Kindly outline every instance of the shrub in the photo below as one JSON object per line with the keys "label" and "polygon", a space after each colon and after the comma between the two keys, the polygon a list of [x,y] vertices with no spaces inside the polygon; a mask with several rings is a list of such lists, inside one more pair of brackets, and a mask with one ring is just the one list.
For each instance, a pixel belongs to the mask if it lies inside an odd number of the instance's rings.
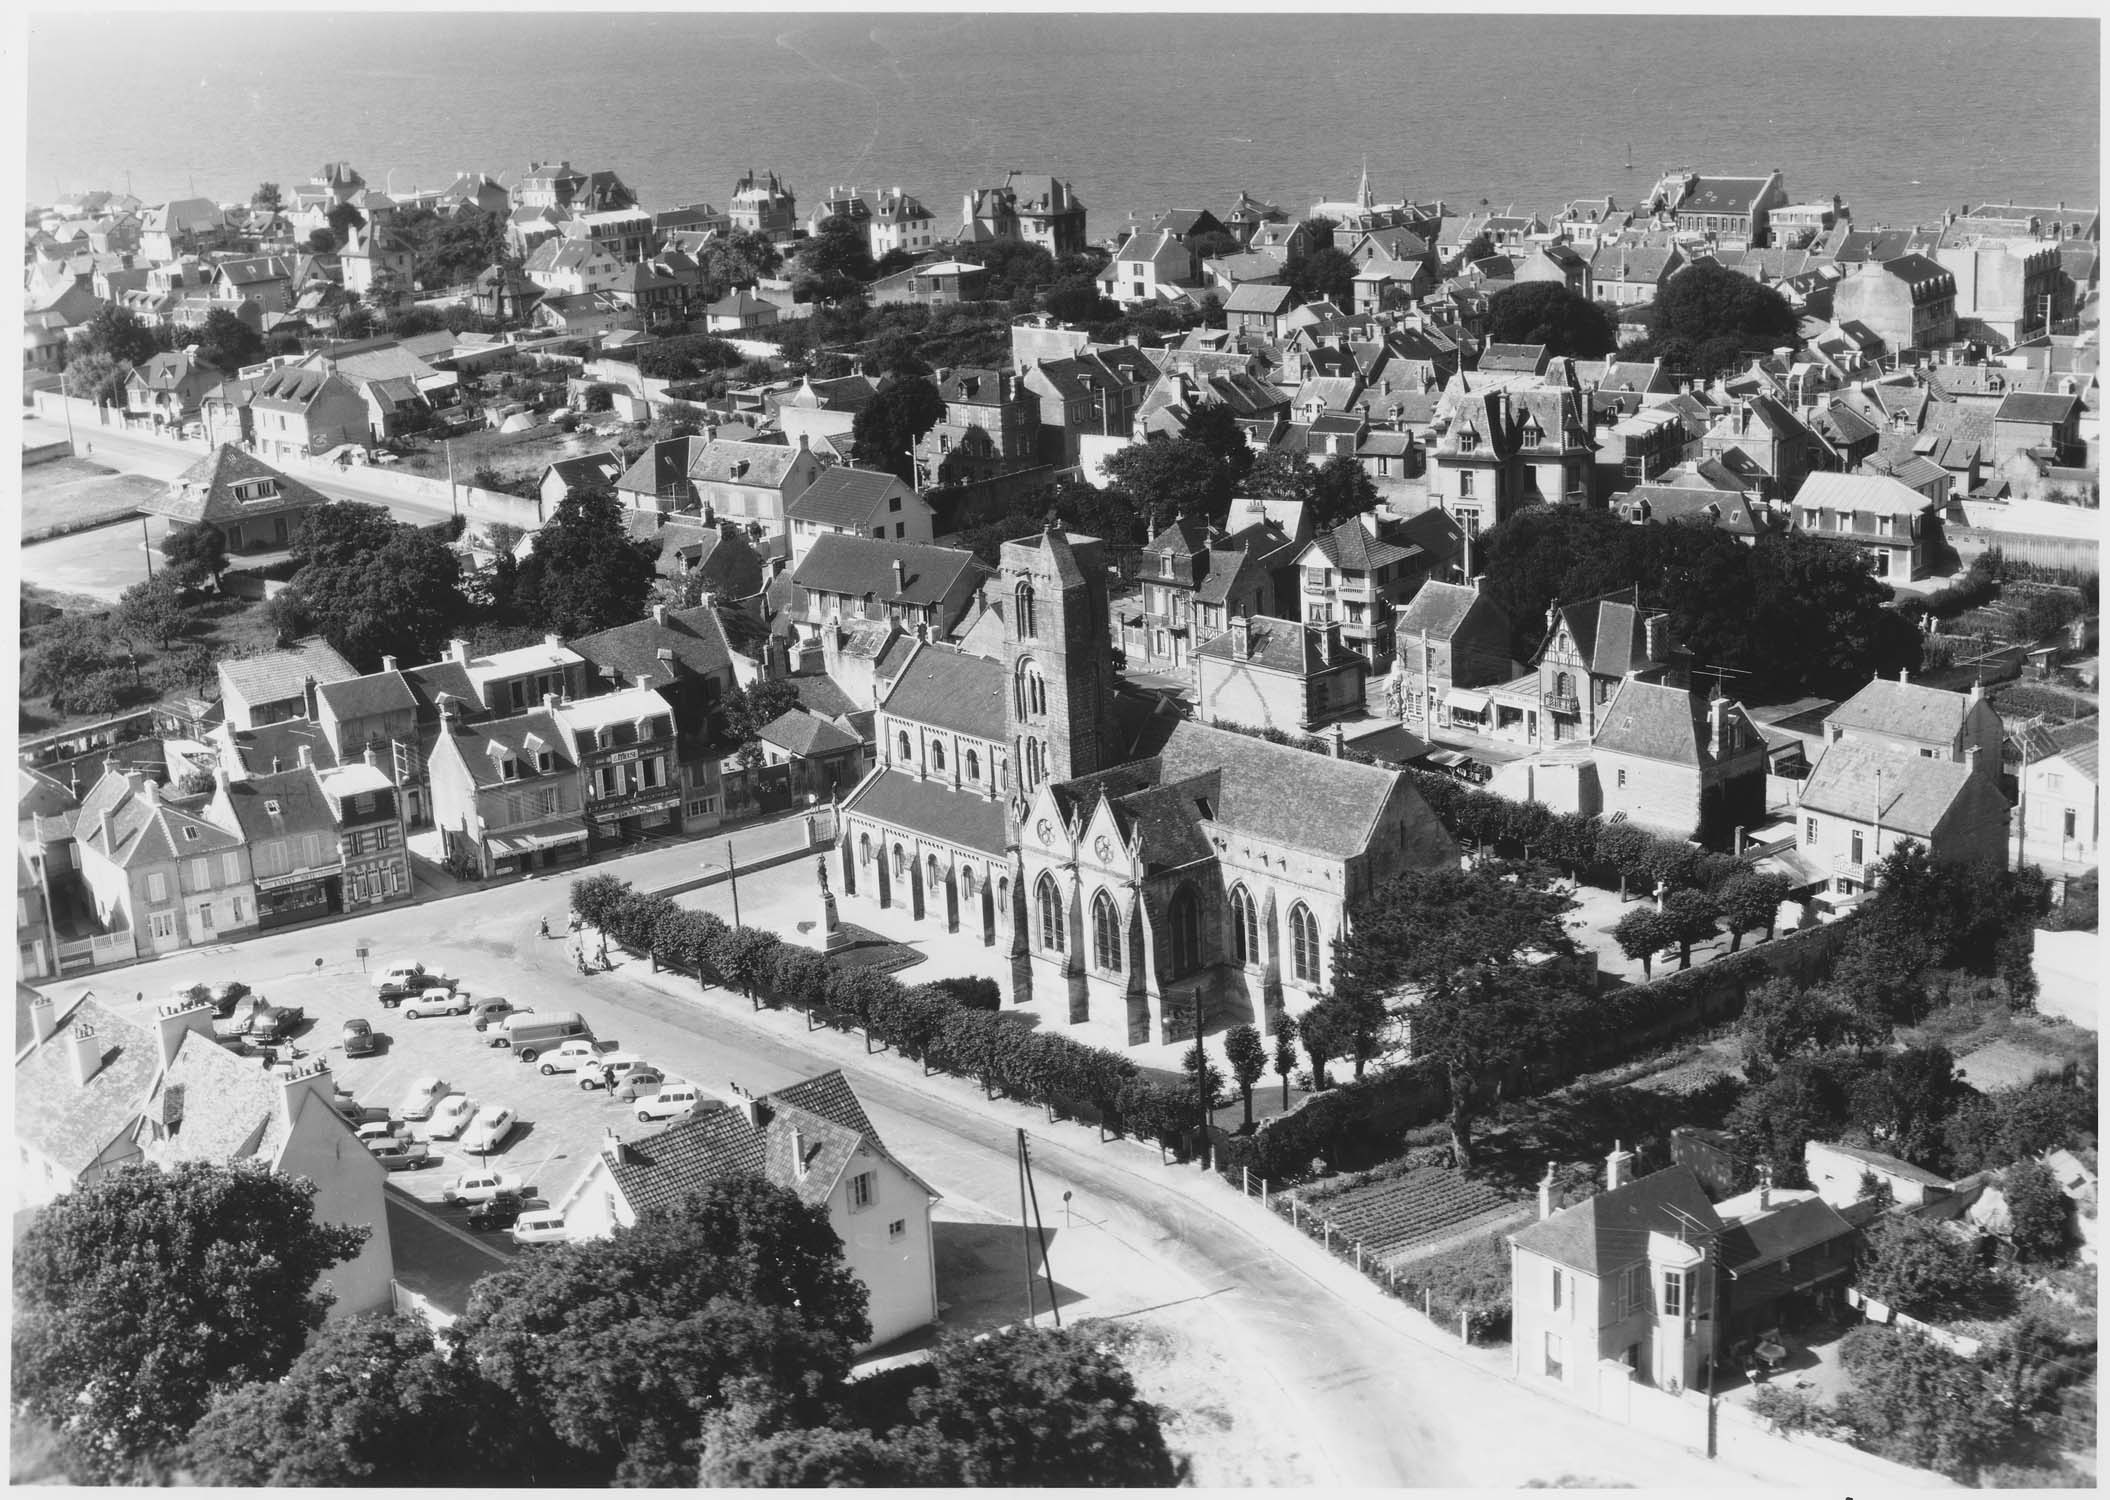
{"label": "shrub", "polygon": [[1392,1282],[1396,1294],[1418,1307],[1426,1291],[1429,1316],[1442,1327],[1455,1329],[1462,1314],[1472,1339],[1502,1339],[1508,1336],[1512,1312],[1510,1251],[1502,1236],[1497,1233],[1412,1265]]}
{"label": "shrub", "polygon": [[949,997],[954,1004],[966,1008],[996,1011],[1001,1009],[1002,999],[1001,988],[995,979],[985,976],[959,976],[934,981],[933,988]]}
{"label": "shrub", "polygon": [[1755,1392],[1750,1401],[1751,1412],[1767,1423],[1771,1431],[1784,1435],[1812,1429],[1825,1414],[1822,1404],[1803,1393],[1776,1386],[1766,1386]]}
{"label": "shrub", "polygon": [[839,977],[828,972],[825,958],[817,951],[792,944],[780,944],[767,954],[767,972],[761,976],[762,982],[775,1002],[809,1010],[819,1004]]}

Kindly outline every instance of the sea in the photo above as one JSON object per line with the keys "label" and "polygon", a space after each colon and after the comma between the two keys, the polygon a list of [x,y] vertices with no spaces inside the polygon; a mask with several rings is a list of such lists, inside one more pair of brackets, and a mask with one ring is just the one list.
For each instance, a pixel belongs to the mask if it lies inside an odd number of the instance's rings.
{"label": "sea", "polygon": [[1845,198],[1859,225],[1928,223],[1963,203],[2100,203],[2100,23],[2092,19],[1869,16],[1085,14],[481,13],[43,13],[28,21],[27,191],[34,202],[93,187],[129,190],[149,202],[187,194],[242,200],[264,179],[290,186],[340,158],[389,191],[438,186],[471,169],[516,180],[532,159],[616,170],[648,207],[726,202],[743,171],[775,172],[797,191],[803,216],[832,186],[907,190],[954,225],[963,195],[1007,172],[1066,178],[1086,204],[1093,239],[1163,207],[1226,208],[1241,189],[1295,211],[1353,195],[1365,167],[1376,197],[1547,214],[1577,196],[1639,200],[1667,169],[1740,176],[1781,169],[1792,201]]}

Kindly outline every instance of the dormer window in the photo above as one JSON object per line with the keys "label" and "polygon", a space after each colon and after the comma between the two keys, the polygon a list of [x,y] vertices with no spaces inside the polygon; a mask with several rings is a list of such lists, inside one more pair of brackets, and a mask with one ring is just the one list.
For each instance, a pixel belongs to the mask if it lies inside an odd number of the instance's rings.
{"label": "dormer window", "polygon": [[552,771],[554,767],[554,753],[545,749],[536,751],[535,762],[538,773],[546,774]]}
{"label": "dormer window", "polygon": [[1476,430],[1470,427],[1462,427],[1458,435],[1458,448],[1460,452],[1469,453],[1476,451],[1479,444],[1479,435]]}
{"label": "dormer window", "polygon": [[185,841],[196,841],[199,836],[198,830],[192,826],[185,825],[182,830]]}
{"label": "dormer window", "polygon": [[510,756],[503,759],[500,769],[502,780],[513,780],[520,779],[521,773],[521,764],[518,759]]}
{"label": "dormer window", "polygon": [[267,799],[264,804],[264,809],[267,815],[274,817],[281,816],[281,804],[275,799]]}

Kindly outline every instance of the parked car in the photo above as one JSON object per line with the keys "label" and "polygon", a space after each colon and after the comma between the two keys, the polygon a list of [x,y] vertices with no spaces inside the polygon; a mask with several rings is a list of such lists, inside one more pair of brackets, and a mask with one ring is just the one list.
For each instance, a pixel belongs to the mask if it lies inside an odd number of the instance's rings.
{"label": "parked car", "polygon": [[464,1151],[478,1154],[502,1150],[518,1123],[515,1112],[509,1106],[488,1104],[478,1110],[470,1125],[465,1129],[461,1138],[461,1146]]}
{"label": "parked car", "polygon": [[216,1018],[225,1019],[231,1015],[238,1002],[251,993],[250,987],[238,981],[229,981],[216,986],[201,984],[173,987],[170,997],[172,1001],[187,1006],[201,1002],[211,1004]]}
{"label": "parked car", "polygon": [[297,1006],[274,1006],[263,995],[250,994],[239,999],[228,1017],[228,1028],[232,1033],[260,1042],[285,1040],[306,1021],[304,1009]]}
{"label": "parked car", "polygon": [[473,1207],[465,1219],[469,1228],[483,1231],[510,1229],[526,1209],[524,1198],[518,1193],[502,1189]]}
{"label": "parked car", "polygon": [[575,1072],[596,1066],[601,1058],[597,1042],[590,1038],[576,1038],[562,1043],[553,1050],[542,1055],[538,1070],[545,1076],[563,1072]]}
{"label": "parked car", "polygon": [[333,1096],[333,1106],[342,1117],[356,1125],[365,1122],[365,1108],[350,1094],[339,1090]]}
{"label": "parked car", "polygon": [[619,1079],[612,1095],[616,1101],[629,1102],[657,1094],[665,1083],[665,1075],[655,1067],[647,1064],[634,1069]]}
{"label": "parked car", "polygon": [[594,1058],[577,1068],[579,1087],[583,1090],[594,1090],[618,1084],[641,1067],[649,1070],[649,1065],[635,1053],[612,1052]]}
{"label": "parked car", "polygon": [[664,1083],[655,1093],[637,1101],[636,1117],[642,1122],[675,1118],[701,1109],[706,1110],[720,1106],[694,1084],[678,1080]]}
{"label": "parked car", "polygon": [[473,1004],[469,992],[444,986],[434,986],[423,990],[418,996],[402,1001],[402,1012],[406,1019],[418,1019],[428,1016],[469,1013]]}
{"label": "parked car", "polygon": [[370,1022],[363,1018],[354,1017],[344,1022],[341,1035],[342,1050],[347,1057],[358,1057],[371,1056],[378,1051],[379,1043]]}
{"label": "parked car", "polygon": [[433,1113],[434,1106],[447,1097],[451,1091],[446,1081],[438,1076],[426,1076],[416,1080],[405,1093],[395,1112],[400,1117],[407,1120],[426,1119]]}
{"label": "parked car", "polygon": [[569,1238],[561,1211],[549,1209],[535,1209],[519,1215],[510,1232],[510,1237],[515,1245],[558,1243]]}
{"label": "parked car", "polygon": [[560,1011],[541,1015],[516,1013],[506,1018],[496,1032],[503,1040],[498,1044],[513,1048],[519,1061],[533,1065],[540,1056],[574,1040],[592,1041],[592,1031],[576,1012]]}
{"label": "parked car", "polygon": [[443,1201],[470,1204],[480,1204],[488,1201],[501,1193],[519,1194],[525,1185],[517,1174],[482,1169],[466,1173],[442,1193]]}
{"label": "parked car", "polygon": [[507,999],[502,997],[489,997],[473,1003],[470,1014],[474,1028],[478,1033],[496,1033],[503,1036],[502,1021],[510,1015],[532,1013],[532,1007],[516,1006]]}
{"label": "parked car", "polygon": [[374,1157],[388,1171],[406,1170],[425,1166],[436,1160],[424,1141],[408,1137],[372,1143],[369,1148]]}
{"label": "parked car", "polygon": [[363,1144],[371,1146],[393,1140],[408,1139],[411,1133],[408,1124],[400,1120],[390,1119],[362,1124],[356,1127],[357,1138]]}
{"label": "parked car", "polygon": [[452,1139],[460,1135],[474,1117],[475,1103],[466,1095],[455,1093],[449,1095],[433,1107],[428,1124],[428,1134],[435,1139]]}
{"label": "parked car", "polygon": [[456,981],[429,969],[417,962],[399,962],[377,973],[373,981],[378,997],[385,1006],[395,1005],[413,994],[420,995],[432,988],[455,989]]}

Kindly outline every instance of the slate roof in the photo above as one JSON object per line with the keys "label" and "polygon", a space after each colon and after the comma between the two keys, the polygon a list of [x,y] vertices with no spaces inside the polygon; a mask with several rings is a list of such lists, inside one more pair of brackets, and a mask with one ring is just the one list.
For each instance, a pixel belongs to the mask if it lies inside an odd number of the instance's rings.
{"label": "slate roof", "polygon": [[2006,396],[1994,414],[1994,420],[2043,424],[2058,424],[2077,414],[2082,404],[2077,396],[2051,393],[2013,392]]}
{"label": "slate roof", "polygon": [[[318,507],[329,503],[328,497],[231,445],[223,444],[181,473],[166,489],[144,502],[142,508],[180,523],[193,524],[203,521],[223,523],[298,507]],[[242,501],[233,496],[236,484],[265,478],[275,482],[277,494],[268,500]]]}
{"label": "slate roof", "polygon": [[1708,707],[1705,700],[1684,688],[1629,679],[1623,681],[1604,711],[1594,743],[1596,748],[1689,766],[1701,764],[1700,746],[1705,742]]}
{"label": "slate roof", "polygon": [[283,366],[265,375],[255,390],[252,406],[306,413],[308,408],[325,395],[334,394],[360,399],[357,390],[348,380],[332,371],[296,366]]}
{"label": "slate roof", "polygon": [[1951,742],[1960,734],[1972,708],[1972,700],[1965,694],[1888,678],[1875,678],[1835,709],[1826,721],[1843,729],[1856,729],[1930,741]]}
{"label": "slate roof", "polygon": [[954,790],[943,782],[921,781],[899,770],[883,769],[867,779],[845,806],[845,811],[869,817],[888,827],[901,828],[952,846],[1001,857],[1006,849],[1005,806],[976,791]]}
{"label": "slate roof", "polygon": [[1224,300],[1223,309],[1226,314],[1254,313],[1279,316],[1290,306],[1293,294],[1288,287],[1252,281],[1237,284]]}
{"label": "slate roof", "polygon": [[[1968,765],[1890,749],[1863,741],[1843,738],[1825,746],[1802,787],[1799,802],[1804,809],[1828,813],[1859,822],[1878,817],[1884,830],[1927,840],[1952,806],[1965,795],[1990,796],[2005,811],[2007,802],[1983,777],[1974,778]],[[1970,790],[1974,779],[1980,784],[1978,794]]]}
{"label": "slate roof", "polygon": [[548,465],[546,474],[556,474],[568,491],[602,482],[611,484],[624,472],[620,459],[612,453],[602,451],[559,460]]}
{"label": "slate roof", "polygon": [[1560,1210],[1509,1236],[1515,1246],[1584,1274],[1600,1277],[1646,1259],[1649,1233],[1658,1232],[1674,1238],[1693,1232],[1686,1220],[1697,1221],[1700,1233],[1719,1231],[1722,1225],[1693,1170],[1685,1166],[1673,1166]]}
{"label": "slate roof", "polygon": [[1797,507],[1810,506],[1828,510],[1902,516],[1917,516],[1926,512],[1931,504],[1927,497],[1909,488],[1892,477],[1881,475],[1820,472],[1809,474],[1792,501]]}
{"label": "slate roof", "polygon": [[302,749],[307,750],[315,766],[321,769],[332,768],[338,762],[335,752],[320,726],[304,719],[286,719],[245,731],[222,724],[215,734],[232,746],[243,767],[250,773],[283,771],[300,765]]}
{"label": "slate roof", "polygon": [[1644,612],[1640,606],[1638,587],[1561,607],[1560,612],[1590,673],[1600,676],[1622,676],[1648,663]]}
{"label": "slate roof", "polygon": [[1408,642],[1419,640],[1424,630],[1431,641],[1446,640],[1461,626],[1480,594],[1470,585],[1446,583],[1432,580],[1423,584],[1395,619],[1395,637],[1403,649]]}
{"label": "slate roof", "polygon": [[1005,714],[1006,670],[1002,662],[935,645],[923,645],[894,682],[882,705],[887,713],[920,724],[956,732],[1001,745],[1008,740]]}
{"label": "slate roof", "polygon": [[401,673],[384,671],[343,681],[319,684],[318,697],[341,722],[418,708],[418,700]]}
{"label": "slate roof", "polygon": [[[168,1137],[146,1143],[146,1154],[158,1162],[194,1160],[228,1163],[254,1159],[275,1166],[290,1133],[280,1116],[280,1097],[286,1085],[254,1058],[244,1058],[195,1033],[185,1036],[161,1086],[151,1092],[147,1114],[152,1119],[161,1113],[154,1105],[172,1085],[184,1089],[181,1122]],[[296,1102],[299,1113],[316,1108],[337,1122],[347,1145],[355,1145],[351,1128],[311,1084]]]}
{"label": "slate roof", "polygon": [[[538,708],[509,718],[484,720],[462,726],[452,739],[478,789],[502,784],[500,761],[505,757],[491,755],[493,745],[525,763],[523,784],[543,775],[558,776],[569,774],[575,765],[568,751],[568,740],[547,708]],[[539,741],[538,749],[547,750],[554,758],[551,773],[534,772],[528,744],[530,736]]]}
{"label": "slate roof", "polygon": [[809,757],[856,749],[864,743],[860,737],[800,707],[788,711],[758,730],[758,738],[795,756]]}
{"label": "slate roof", "polygon": [[1645,521],[1662,523],[1704,519],[1724,531],[1741,536],[1756,536],[1762,528],[1744,493],[1678,485],[1641,485],[1615,498],[1617,505],[1646,507]]}
{"label": "slate roof", "polygon": [[1413,549],[1380,539],[1359,515],[1314,538],[1313,544],[1336,567],[1346,570],[1370,572],[1413,555]]}
{"label": "slate roof", "polygon": [[1703,177],[1696,180],[1676,206],[1677,213],[1748,213],[1763,193],[1771,179],[1767,177]]}
{"label": "slate roof", "polygon": [[895,475],[882,471],[857,469],[840,465],[825,469],[788,509],[790,518],[827,526],[864,530],[871,525],[873,515],[883,513],[888,495],[898,489],[914,495]]}
{"label": "slate roof", "polygon": [[[125,776],[109,771],[91,789],[75,822],[77,842],[126,868],[172,862],[178,858],[242,848],[243,839],[212,822],[134,792]],[[111,840],[104,840],[101,816],[106,809],[110,812]]]}
{"label": "slate roof", "polygon": [[239,826],[250,843],[305,833],[334,833],[336,826],[335,810],[324,793],[314,768],[297,767],[279,772],[268,772],[229,783],[227,794]]}
{"label": "slate roof", "polygon": [[[51,1038],[18,1060],[14,1074],[14,1116],[19,1142],[74,1175],[86,1169],[111,1143],[134,1127],[160,1065],[157,1030],[124,1019],[87,994],[61,1019]],[[75,1026],[92,1026],[100,1049],[101,1065],[84,1086],[76,1081],[70,1051]]]}
{"label": "slate roof", "polygon": [[[1776,1207],[1769,1212],[1729,1226],[1720,1239],[1721,1261],[1740,1282],[1747,1274],[1823,1245],[1839,1241],[1855,1233],[1853,1227],[1823,1198],[1814,1196]],[[1748,1288],[1739,1287],[1749,1302]],[[1843,1264],[1837,1269],[1842,1273],[1847,1269]]]}
{"label": "slate roof", "polygon": [[348,681],[361,675],[333,648],[319,638],[307,638],[290,646],[252,657],[222,660],[218,665],[220,682],[252,705],[272,703],[302,696],[306,678],[313,677],[318,684]]}
{"label": "slate roof", "polygon": [[[669,686],[695,676],[721,675],[732,671],[732,653],[715,605],[666,610],[664,623],[649,615],[643,619],[569,640],[570,649],[608,675],[618,677],[623,687],[632,687],[642,675],[655,687]],[[657,654],[662,648],[673,652],[673,662],[662,661]]]}
{"label": "slate roof", "polygon": [[1234,663],[1246,667],[1301,676],[1327,670],[1325,654],[1326,629],[1294,621],[1254,615],[1246,620],[1251,655],[1241,656],[1234,651],[1234,633],[1228,629],[1212,637],[1196,651],[1197,657]]}
{"label": "slate roof", "polygon": [[618,491],[646,493],[657,497],[671,494],[683,497],[690,493],[688,481],[692,468],[708,445],[702,437],[691,436],[665,439],[651,445],[617,480]]}
{"label": "slate roof", "polygon": [[[990,572],[970,551],[955,548],[830,533],[817,538],[794,574],[797,587],[861,599],[868,593],[883,601],[935,607],[958,585],[963,575]],[[894,563],[902,564],[903,579],[897,588]]]}

